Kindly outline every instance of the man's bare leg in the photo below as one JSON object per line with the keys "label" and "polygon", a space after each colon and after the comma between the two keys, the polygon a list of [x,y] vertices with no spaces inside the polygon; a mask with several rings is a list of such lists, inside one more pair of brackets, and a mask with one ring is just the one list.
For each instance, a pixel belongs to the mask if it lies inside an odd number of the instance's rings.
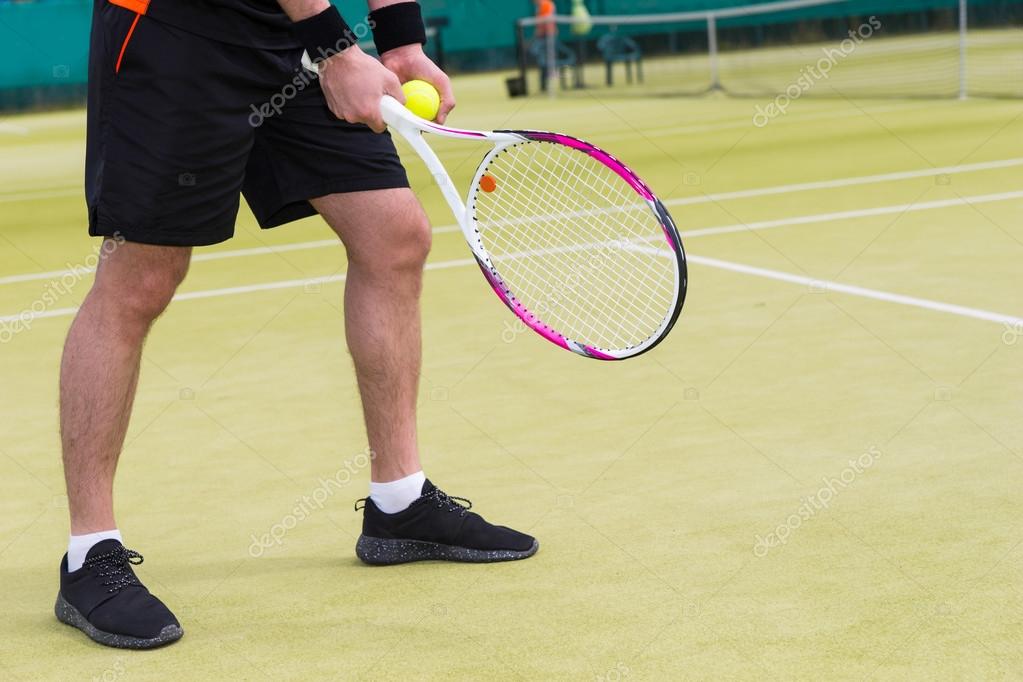
{"label": "man's bare leg", "polygon": [[154,320],[163,312],[187,271],[191,250],[187,248],[150,246],[124,242],[107,244],[93,284],[69,331],[61,367],[60,388],[60,423],[72,535],[54,609],[57,619],[86,633],[90,638],[108,646],[146,650],[179,640],[184,633],[179,622],[167,607],[143,587],[130,567],[141,556],[123,547],[114,519],[112,493],[114,474],[125,437],[137,385],[143,343]]}
{"label": "man's bare leg", "polygon": [[349,263],[345,292],[346,339],[355,365],[370,447],[375,454],[371,475],[374,482],[391,482],[421,471],[417,441],[416,408],[421,360],[421,331],[419,299],[422,287],[422,270],[431,245],[430,225],[418,201],[408,188],[331,195],[312,200],[312,204],[341,238],[348,252]]}
{"label": "man's bare leg", "polygon": [[446,495],[423,479],[416,441],[416,402],[421,361],[421,334],[419,301],[423,268],[430,245],[431,230],[421,207],[410,190],[396,189],[323,197],[312,202],[343,240],[350,255],[345,298],[346,334],[355,365],[365,416],[370,445],[376,454],[372,467],[371,494],[365,504],[362,532],[356,544],[356,555],[367,564],[383,565],[430,559],[471,562],[488,562],[524,559],[535,554],[539,546],[535,538],[503,526],[495,526],[465,507],[464,500]]}
{"label": "man's bare leg", "polygon": [[72,535],[82,535],[115,528],[112,497],[114,474],[127,429],[137,384],[143,343],[154,320],[163,312],[187,271],[191,248],[152,246],[122,242],[115,245],[108,243],[93,286],[72,324],[65,346],[60,375],[60,420],[64,468],[68,496]]}

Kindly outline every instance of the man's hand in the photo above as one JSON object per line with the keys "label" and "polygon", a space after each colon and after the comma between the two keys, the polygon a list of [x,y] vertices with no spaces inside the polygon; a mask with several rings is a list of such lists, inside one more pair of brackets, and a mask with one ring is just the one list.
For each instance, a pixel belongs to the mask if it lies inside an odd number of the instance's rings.
{"label": "man's hand", "polygon": [[[381,60],[384,66],[392,72],[403,83],[412,80],[423,80],[433,85],[439,91],[441,99],[440,106],[436,121],[443,124],[456,103],[448,76],[428,58],[419,44],[412,44],[390,50],[381,55]],[[402,102],[405,98],[399,98]]]}
{"label": "man's hand", "polygon": [[381,118],[380,102],[383,95],[390,95],[401,102],[406,101],[398,76],[374,58],[366,54],[357,46],[353,46],[319,63],[320,83],[328,104],[334,115],[351,123],[363,123],[378,133],[386,131],[386,125]]}

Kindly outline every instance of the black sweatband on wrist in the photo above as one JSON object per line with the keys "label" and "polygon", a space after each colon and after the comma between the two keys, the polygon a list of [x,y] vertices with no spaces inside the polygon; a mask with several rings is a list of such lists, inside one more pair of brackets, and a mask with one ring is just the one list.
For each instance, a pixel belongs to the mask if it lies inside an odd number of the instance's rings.
{"label": "black sweatband on wrist", "polygon": [[369,17],[378,54],[383,54],[389,50],[411,44],[424,44],[428,41],[420,7],[418,2],[412,1],[385,6],[370,13]]}
{"label": "black sweatband on wrist", "polygon": [[357,38],[336,7],[332,5],[320,13],[294,23],[293,29],[297,37],[309,54],[310,58],[314,62],[327,59],[358,43]]}

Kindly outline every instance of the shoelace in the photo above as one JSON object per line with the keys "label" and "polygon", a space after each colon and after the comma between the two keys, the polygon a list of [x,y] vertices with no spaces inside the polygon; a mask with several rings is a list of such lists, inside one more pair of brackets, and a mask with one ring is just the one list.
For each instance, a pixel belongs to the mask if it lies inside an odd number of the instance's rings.
{"label": "shoelace", "polygon": [[[419,498],[421,500],[428,500],[436,503],[437,508],[445,509],[449,512],[460,511],[460,516],[464,516],[472,507],[472,502],[465,498],[449,495],[436,488],[429,493]],[[354,508],[357,511],[364,509],[366,503],[369,498],[361,498],[356,501]]]}
{"label": "shoelace", "polygon": [[446,508],[448,512],[459,511],[462,517],[472,508],[472,502],[465,498],[449,495],[436,488],[425,497],[435,500],[438,508]]}
{"label": "shoelace", "polygon": [[144,557],[136,551],[120,547],[110,552],[86,559],[83,563],[83,567],[95,569],[100,577],[105,579],[102,584],[108,588],[108,593],[115,593],[129,586],[141,584],[129,566],[143,563]]}

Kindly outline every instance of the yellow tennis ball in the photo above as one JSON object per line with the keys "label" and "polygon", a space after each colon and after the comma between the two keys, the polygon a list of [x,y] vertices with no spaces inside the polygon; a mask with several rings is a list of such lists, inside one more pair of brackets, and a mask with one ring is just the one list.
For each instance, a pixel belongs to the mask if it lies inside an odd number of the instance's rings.
{"label": "yellow tennis ball", "polygon": [[440,96],[437,90],[431,84],[421,80],[412,80],[403,84],[402,89],[407,99],[406,106],[411,112],[424,119],[431,121],[435,119],[438,113],[440,104]]}

